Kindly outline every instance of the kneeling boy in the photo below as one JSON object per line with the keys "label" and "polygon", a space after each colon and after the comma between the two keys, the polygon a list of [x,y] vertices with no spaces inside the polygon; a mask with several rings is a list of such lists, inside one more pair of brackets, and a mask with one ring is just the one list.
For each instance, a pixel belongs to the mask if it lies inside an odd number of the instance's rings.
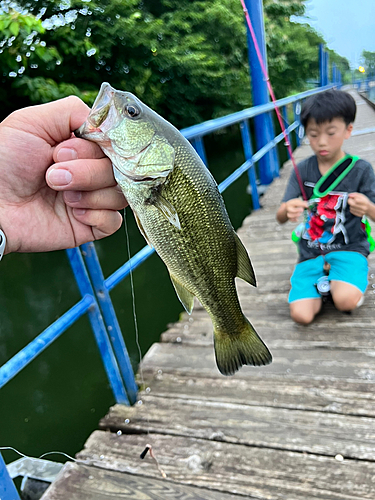
{"label": "kneeling boy", "polygon": [[352,95],[338,90],[328,90],[308,98],[302,107],[301,120],[311,147],[315,154],[298,165],[298,176],[294,170],[290,178],[280,207],[275,215],[280,224],[288,221],[296,222],[301,214],[305,212],[305,221],[298,244],[299,248],[299,260],[291,278],[292,287],[289,295],[290,311],[293,320],[302,324],[309,324],[321,309],[322,299],[316,287],[317,282],[326,272],[333,301],[337,309],[349,312],[361,303],[367,284],[369,244],[362,217],[367,216],[375,221],[375,176],[371,165],[366,161],[346,154],[342,148],[344,140],[350,137],[356,112],[356,105]]}

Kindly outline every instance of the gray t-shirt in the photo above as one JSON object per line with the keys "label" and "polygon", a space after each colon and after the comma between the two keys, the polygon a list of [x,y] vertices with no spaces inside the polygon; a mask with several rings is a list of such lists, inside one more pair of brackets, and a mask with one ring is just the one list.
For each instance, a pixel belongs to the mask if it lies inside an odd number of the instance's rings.
{"label": "gray t-shirt", "polygon": [[[317,158],[315,155],[303,161],[297,167],[302,180],[306,194],[311,203],[306,216],[306,222],[299,245],[299,262],[304,261],[332,251],[356,251],[367,257],[369,253],[369,245],[363,223],[360,218],[353,215],[348,204],[348,194],[354,192],[363,193],[375,204],[375,174],[369,162],[359,159],[351,170],[335,188],[324,197],[311,199],[315,185],[322,176],[319,170]],[[282,201],[284,202],[301,196],[301,190],[294,169],[291,175]]]}

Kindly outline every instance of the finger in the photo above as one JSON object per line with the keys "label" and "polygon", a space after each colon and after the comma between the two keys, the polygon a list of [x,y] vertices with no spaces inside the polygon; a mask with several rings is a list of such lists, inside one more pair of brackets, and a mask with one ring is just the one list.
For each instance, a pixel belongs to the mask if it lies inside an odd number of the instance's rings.
{"label": "finger", "polygon": [[112,186],[116,186],[116,182],[114,178],[111,162],[107,157],[100,159],[79,159],[55,164],[48,169],[46,175],[46,182],[53,190],[73,190],[92,191]]}
{"label": "finger", "polygon": [[89,210],[74,208],[72,212],[75,219],[84,224],[91,227],[95,239],[101,239],[114,233],[121,227],[122,221],[122,216],[118,211],[108,210]]}
{"label": "finger", "polygon": [[106,157],[101,149],[96,143],[82,139],[73,137],[59,144],[54,150],[53,155],[53,159],[55,163],[69,161],[75,159],[79,159],[92,158],[97,159]]}
{"label": "finger", "polygon": [[99,209],[116,210],[120,210],[126,207],[128,204],[120,188],[117,186],[115,187],[111,187],[90,192],[76,191],[67,191],[63,193],[64,202],[69,206],[73,208]]}
{"label": "finger", "polygon": [[[33,126],[38,131],[38,135],[43,138],[52,146],[70,138],[72,132],[78,128],[86,119],[89,113],[90,109],[82,100],[75,96],[70,96],[65,98],[54,101],[41,105],[33,106]],[[13,117],[8,118],[17,119],[17,128],[29,132],[30,126],[30,108],[25,108],[15,112]]]}

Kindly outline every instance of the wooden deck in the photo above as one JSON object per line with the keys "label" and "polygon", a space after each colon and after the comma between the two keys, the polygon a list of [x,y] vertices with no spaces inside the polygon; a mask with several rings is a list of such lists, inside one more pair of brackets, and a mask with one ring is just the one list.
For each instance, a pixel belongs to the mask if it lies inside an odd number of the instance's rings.
{"label": "wooden deck", "polygon": [[[216,368],[212,342],[212,327],[207,314],[198,304],[190,318],[186,315],[163,334],[160,342],[152,346],[142,362],[145,386],[138,403],[133,408],[117,405],[110,409],[77,457],[80,462],[67,465],[58,479],[47,491],[42,500],[176,499],[185,500],[273,499],[294,500],[323,499],[332,500],[375,499],[375,252],[370,257],[370,281],[364,305],[349,316],[327,305],[313,324],[307,327],[294,324],[289,317],[287,298],[290,276],[296,260],[296,250],[290,238],[293,225],[279,226],[274,219],[292,166],[288,163],[262,199],[263,208],[246,219],[238,233],[250,253],[258,281],[257,290],[238,280],[238,288],[244,311],[274,354],[274,363],[262,368],[245,367],[232,377],[223,377]],[[354,136],[348,141],[345,149],[367,159],[375,166],[375,131],[375,111],[356,94],[358,112]],[[142,461],[139,456],[149,442],[152,446],[156,457],[167,478],[163,479],[150,453]],[[298,161],[312,153],[308,145],[304,145],[295,152]]]}

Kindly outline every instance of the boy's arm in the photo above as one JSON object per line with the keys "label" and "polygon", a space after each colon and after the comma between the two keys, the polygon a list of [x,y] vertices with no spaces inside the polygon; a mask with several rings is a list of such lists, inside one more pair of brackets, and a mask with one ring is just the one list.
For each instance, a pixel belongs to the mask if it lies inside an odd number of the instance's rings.
{"label": "boy's arm", "polygon": [[283,224],[289,220],[289,221],[293,222],[297,222],[299,218],[302,214],[305,208],[308,208],[308,202],[298,198],[294,198],[282,203],[277,211],[276,218],[279,223]]}
{"label": "boy's arm", "polygon": [[354,193],[350,193],[349,196],[348,203],[350,207],[350,212],[354,215],[359,217],[363,217],[364,215],[368,216],[371,220],[375,221],[375,204],[365,195],[361,193],[356,192]]}

